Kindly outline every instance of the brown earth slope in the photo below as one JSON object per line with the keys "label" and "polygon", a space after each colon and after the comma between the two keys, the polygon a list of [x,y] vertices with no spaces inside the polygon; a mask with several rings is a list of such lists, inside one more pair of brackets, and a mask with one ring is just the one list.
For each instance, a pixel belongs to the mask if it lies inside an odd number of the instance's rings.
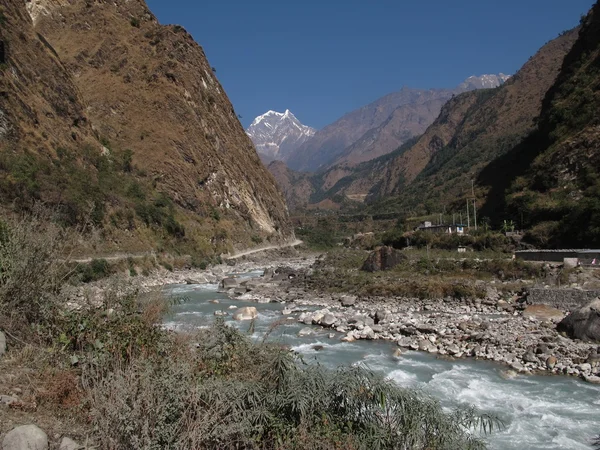
{"label": "brown earth slope", "polygon": [[[26,3],[35,25],[33,29],[23,1],[9,0],[6,14],[11,34],[8,70],[4,70],[2,81],[6,86],[8,75],[30,83],[33,89],[29,94],[23,86],[21,97],[11,100],[9,117],[16,117],[10,128],[14,136],[23,135],[30,128],[36,128],[38,135],[31,134],[29,148],[44,147],[51,151],[73,139],[83,142],[94,141],[98,149],[101,141],[109,154],[127,153],[131,159],[132,173],[123,175],[133,177],[135,183],[165,195],[173,204],[174,216],[186,226],[185,240],[208,251],[231,242],[243,246],[255,235],[276,240],[290,237],[292,233],[285,203],[272,177],[263,166],[237,118],[232,106],[212,70],[202,49],[184,29],[178,26],[161,26],[143,1],[34,0]],[[141,214],[150,225],[156,221],[152,210]],[[148,208],[163,208],[165,202],[159,199]],[[47,111],[61,119],[52,121]],[[13,138],[20,148],[24,141]],[[82,147],[68,142],[73,149]]]}
{"label": "brown earth slope", "polygon": [[99,150],[100,145],[94,135],[86,114],[83,99],[72,78],[53,49],[42,36],[36,33],[31,25],[31,20],[22,0],[7,0],[2,2],[0,19],[0,145],[3,155],[27,150],[49,156],[54,155],[57,148],[74,148],[84,145],[96,145]]}

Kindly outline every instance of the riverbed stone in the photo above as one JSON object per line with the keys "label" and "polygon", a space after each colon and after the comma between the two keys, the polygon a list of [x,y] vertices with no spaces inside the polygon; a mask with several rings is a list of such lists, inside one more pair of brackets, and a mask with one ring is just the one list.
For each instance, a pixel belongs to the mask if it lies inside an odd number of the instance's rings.
{"label": "riverbed stone", "polygon": [[351,332],[349,333],[341,339],[342,342],[346,342],[348,343],[355,342],[355,340],[356,340],[354,336]]}
{"label": "riverbed stone", "polygon": [[522,360],[527,363],[538,363],[539,361],[538,357],[535,354],[533,350],[534,349],[530,349],[523,355]]}
{"label": "riverbed stone", "polygon": [[560,322],[557,327],[558,332],[565,332],[569,337],[586,341],[600,342],[600,297],[587,305],[574,311]]}
{"label": "riverbed stone", "polygon": [[329,313],[325,314],[321,320],[321,325],[327,327],[332,327],[337,321],[337,319],[333,314]]}
{"label": "riverbed stone", "polygon": [[541,321],[558,321],[562,320],[564,316],[563,312],[555,308],[542,304],[529,305],[522,313],[524,318],[533,319]]}
{"label": "riverbed stone", "polygon": [[355,305],[357,301],[357,297],[355,296],[349,295],[345,295],[340,298],[341,306],[344,307],[350,307]]}
{"label": "riverbed stone", "polygon": [[223,279],[220,284],[220,287],[226,290],[234,288],[238,286],[239,286],[239,279],[231,277],[230,277]]}
{"label": "riverbed stone", "polygon": [[255,319],[258,315],[258,310],[254,307],[244,307],[237,309],[233,316],[233,319],[239,321],[251,320]]}
{"label": "riverbed stone", "polygon": [[546,359],[546,366],[548,370],[553,370],[556,366],[558,361],[556,357],[552,356],[551,356]]}
{"label": "riverbed stone", "polygon": [[2,450],[47,450],[49,445],[48,442],[48,438],[45,432],[35,425],[26,425],[13,428],[4,438],[2,444]]}
{"label": "riverbed stone", "polygon": [[63,437],[63,438],[60,443],[59,450],[79,450],[84,448],[80,445],[69,437]]}
{"label": "riverbed stone", "polygon": [[304,327],[306,328],[302,328],[298,333],[299,338],[300,337],[304,337],[309,336],[314,334],[314,330],[308,327]]}

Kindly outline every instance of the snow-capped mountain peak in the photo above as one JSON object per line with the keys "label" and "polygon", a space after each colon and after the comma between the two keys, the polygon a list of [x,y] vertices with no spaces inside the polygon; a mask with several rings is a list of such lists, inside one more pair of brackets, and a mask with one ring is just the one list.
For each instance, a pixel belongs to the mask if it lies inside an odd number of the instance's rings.
{"label": "snow-capped mountain peak", "polygon": [[269,159],[283,159],[284,156],[292,152],[308,139],[313,136],[316,130],[301,123],[288,108],[284,113],[270,110],[260,116],[256,117],[246,132],[254,143],[259,154]]}
{"label": "snow-capped mountain peak", "polygon": [[469,90],[478,89],[484,89],[495,88],[501,85],[507,81],[510,77],[510,75],[506,75],[502,73],[496,74],[486,74],[479,76],[472,76],[468,78],[462,83],[459,85],[459,89]]}

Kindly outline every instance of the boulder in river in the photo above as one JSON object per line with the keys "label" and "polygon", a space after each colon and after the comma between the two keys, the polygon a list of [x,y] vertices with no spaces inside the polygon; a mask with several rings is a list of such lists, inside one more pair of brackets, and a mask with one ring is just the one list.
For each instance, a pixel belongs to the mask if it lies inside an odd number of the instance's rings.
{"label": "boulder in river", "polygon": [[298,333],[298,336],[301,337],[309,336],[314,334],[314,330],[308,327],[304,327],[306,328],[302,328]]}
{"label": "boulder in river", "polygon": [[233,316],[233,319],[238,321],[251,320],[255,319],[258,315],[257,309],[254,307],[244,307],[237,309]]}
{"label": "boulder in river", "polygon": [[402,262],[407,260],[407,256],[401,251],[388,246],[377,247],[373,252],[372,251],[364,263],[361,270],[371,272],[390,270]]}
{"label": "boulder in river", "polygon": [[220,287],[226,290],[234,288],[238,286],[239,286],[239,279],[233,278],[234,277],[230,277],[222,280],[220,284]]}
{"label": "boulder in river", "polygon": [[572,312],[558,324],[557,329],[560,332],[565,332],[569,337],[586,341],[593,341],[600,342],[600,297],[587,305]]}
{"label": "boulder in river", "polygon": [[324,315],[320,322],[322,326],[327,327],[332,327],[337,321],[337,319],[333,314],[329,313]]}

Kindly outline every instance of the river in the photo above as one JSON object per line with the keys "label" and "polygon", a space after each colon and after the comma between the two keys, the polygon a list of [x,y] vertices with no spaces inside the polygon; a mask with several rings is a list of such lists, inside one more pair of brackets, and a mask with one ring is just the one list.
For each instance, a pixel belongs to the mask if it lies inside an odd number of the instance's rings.
{"label": "river", "polygon": [[[334,368],[340,365],[363,364],[372,370],[381,372],[402,386],[420,389],[439,399],[443,406],[451,407],[461,403],[475,406],[482,412],[495,414],[505,422],[506,430],[487,436],[489,448],[500,450],[547,450],[552,449],[589,450],[594,437],[600,433],[600,386],[592,385],[573,378],[553,376],[518,376],[508,379],[501,376],[505,367],[485,361],[440,359],[425,353],[407,351],[399,358],[392,356],[397,346],[385,341],[359,341],[344,344],[337,333],[333,339],[328,338],[330,332],[314,326],[314,334],[299,338],[298,331],[306,327],[291,318],[276,326],[269,336],[269,340],[277,340],[290,346],[308,361],[317,361],[325,366]],[[185,300],[175,306],[165,325],[173,329],[191,329],[210,326],[216,310],[231,313],[230,306],[255,306],[259,313],[251,339],[261,340],[275,321],[282,321],[283,305],[275,303],[261,304],[231,299],[225,294],[217,292],[217,285],[175,285],[168,288],[168,293]],[[248,330],[249,322],[234,322],[229,315],[224,319],[244,331]],[[242,275],[250,277],[259,276],[260,271]],[[218,299],[218,305],[211,302]]]}

